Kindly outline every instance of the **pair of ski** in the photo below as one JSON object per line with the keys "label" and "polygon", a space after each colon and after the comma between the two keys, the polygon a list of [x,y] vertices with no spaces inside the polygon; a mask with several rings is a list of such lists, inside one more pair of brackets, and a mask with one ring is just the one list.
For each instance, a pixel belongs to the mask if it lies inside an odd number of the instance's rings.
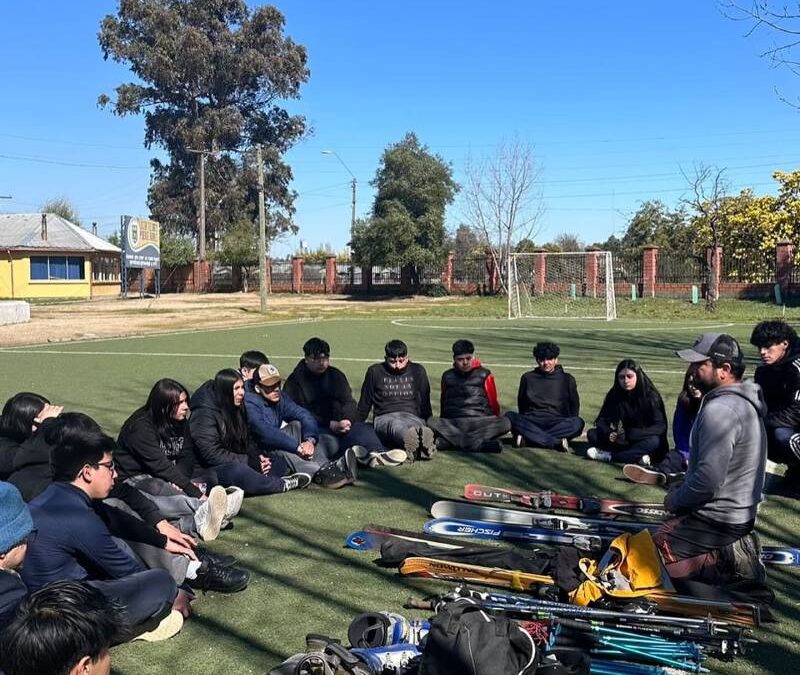
{"label": "pair of ski", "polygon": [[[535,513],[513,509],[493,507],[465,502],[449,501],[438,501],[430,508],[434,519],[425,523],[424,530],[430,534],[560,545],[570,545],[583,550],[599,550],[607,546],[610,541],[624,532],[635,532],[644,529],[655,529],[658,524],[639,521],[626,521],[584,517],[562,516],[544,513]],[[762,561],[767,564],[800,566],[800,548],[765,546],[762,550]]]}
{"label": "pair of ski", "polygon": [[645,503],[603,498],[591,498],[563,495],[550,491],[530,491],[492,487],[476,484],[467,484],[464,489],[464,498],[471,501],[494,502],[518,505],[533,509],[561,509],[581,512],[588,515],[626,516],[662,520],[671,515],[661,503]]}
{"label": "pair of ski", "polygon": [[[400,574],[446,580],[465,581],[521,591],[531,591],[543,586],[553,585],[552,578],[520,571],[489,567],[430,557],[414,556],[405,559],[400,568]],[[668,594],[653,594],[646,599],[661,609],[685,616],[711,617],[743,625],[758,625],[760,618],[757,608],[748,604],[717,603],[688,597]],[[349,548],[363,551],[379,549],[382,543],[394,538],[421,543],[438,548],[443,552],[464,547],[463,542],[451,538],[412,532],[374,525],[367,525],[363,529],[348,536],[345,543]],[[494,546],[479,547],[494,550]],[[477,546],[470,543],[470,549]]]}

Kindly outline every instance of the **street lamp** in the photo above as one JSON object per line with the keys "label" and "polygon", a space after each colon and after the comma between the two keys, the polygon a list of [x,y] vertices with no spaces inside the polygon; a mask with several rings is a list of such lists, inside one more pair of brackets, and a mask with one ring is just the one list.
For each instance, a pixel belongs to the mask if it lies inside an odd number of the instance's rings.
{"label": "street lamp", "polygon": [[348,166],[336,152],[332,150],[321,150],[322,154],[335,156],[337,159],[351,176],[352,177],[351,186],[352,191],[351,212],[351,225],[350,232],[351,250],[352,248],[352,240],[354,235],[356,206],[356,192],[357,180],[355,176]]}

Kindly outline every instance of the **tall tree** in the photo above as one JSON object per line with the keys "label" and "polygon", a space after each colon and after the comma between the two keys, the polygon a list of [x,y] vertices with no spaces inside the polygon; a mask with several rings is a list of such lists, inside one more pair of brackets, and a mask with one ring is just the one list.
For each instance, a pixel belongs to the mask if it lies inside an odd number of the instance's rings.
{"label": "tall tree", "polygon": [[408,133],[401,141],[388,147],[383,153],[376,175],[371,184],[377,191],[370,219],[357,221],[352,244],[355,259],[366,264],[409,266],[414,286],[419,285],[421,267],[442,262],[447,253],[446,247],[445,212],[448,205],[452,203],[459,187],[453,178],[451,166],[442,158],[430,152],[413,133]]}
{"label": "tall tree", "polygon": [[114,100],[104,93],[97,101],[120,116],[144,114],[146,147],[159,146],[167,152],[168,161],[152,159],[152,178],[148,199],[152,215],[170,232],[196,234],[199,199],[200,150],[206,152],[205,179],[208,231],[210,238],[239,222],[242,217],[256,220],[256,181],[252,159],[240,152],[256,144],[263,144],[267,179],[265,197],[268,208],[276,212],[272,222],[282,229],[290,228],[295,194],[290,188],[291,170],[281,156],[307,131],[304,117],[289,114],[281,102],[299,97],[300,86],[309,79],[305,49],[284,35],[284,16],[273,6],[261,6],[251,11],[244,0],[120,0],[117,14],[104,17],[98,39],[105,58],[127,64],[138,80],[117,86]]}
{"label": "tall tree", "polygon": [[702,231],[707,242],[712,251],[707,264],[706,311],[716,312],[719,293],[717,281],[718,275],[719,259],[715,251],[722,246],[722,237],[727,221],[725,206],[728,189],[728,182],[724,175],[725,170],[702,165],[698,165],[691,174],[683,173],[692,193],[684,201],[694,212],[694,225]]}
{"label": "tall tree", "polygon": [[50,199],[44,202],[40,207],[40,212],[45,213],[53,213],[78,226],[82,226],[82,222],[76,207],[68,198],[62,196]]}
{"label": "tall tree", "polygon": [[580,238],[578,234],[569,232],[564,232],[559,234],[553,239],[551,243],[555,250],[561,252],[577,252],[585,250],[585,244]]}
{"label": "tall tree", "polygon": [[539,182],[541,171],[532,146],[519,140],[501,144],[493,156],[485,156],[477,159],[469,158],[465,169],[466,181],[464,196],[467,219],[470,225],[478,230],[490,244],[490,250],[499,274],[501,290],[507,293],[507,256],[521,239],[535,239],[538,220],[544,211]]}

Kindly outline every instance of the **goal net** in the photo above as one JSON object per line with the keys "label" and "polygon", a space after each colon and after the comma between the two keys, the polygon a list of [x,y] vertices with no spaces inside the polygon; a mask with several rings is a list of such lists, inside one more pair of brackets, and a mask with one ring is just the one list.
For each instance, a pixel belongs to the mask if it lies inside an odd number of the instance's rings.
{"label": "goal net", "polygon": [[508,260],[508,310],[509,318],[554,318],[558,317],[616,319],[616,308],[612,260],[611,253],[604,251],[557,253],[511,253]]}

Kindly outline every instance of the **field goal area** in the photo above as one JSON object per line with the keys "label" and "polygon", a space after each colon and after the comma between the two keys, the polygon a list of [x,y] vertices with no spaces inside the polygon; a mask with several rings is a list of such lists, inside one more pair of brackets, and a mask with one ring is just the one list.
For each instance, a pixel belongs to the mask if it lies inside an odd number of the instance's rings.
{"label": "field goal area", "polygon": [[612,259],[611,253],[606,251],[588,251],[584,252],[544,253],[511,253],[508,260],[508,318],[596,318],[610,321],[616,319],[616,306]]}

